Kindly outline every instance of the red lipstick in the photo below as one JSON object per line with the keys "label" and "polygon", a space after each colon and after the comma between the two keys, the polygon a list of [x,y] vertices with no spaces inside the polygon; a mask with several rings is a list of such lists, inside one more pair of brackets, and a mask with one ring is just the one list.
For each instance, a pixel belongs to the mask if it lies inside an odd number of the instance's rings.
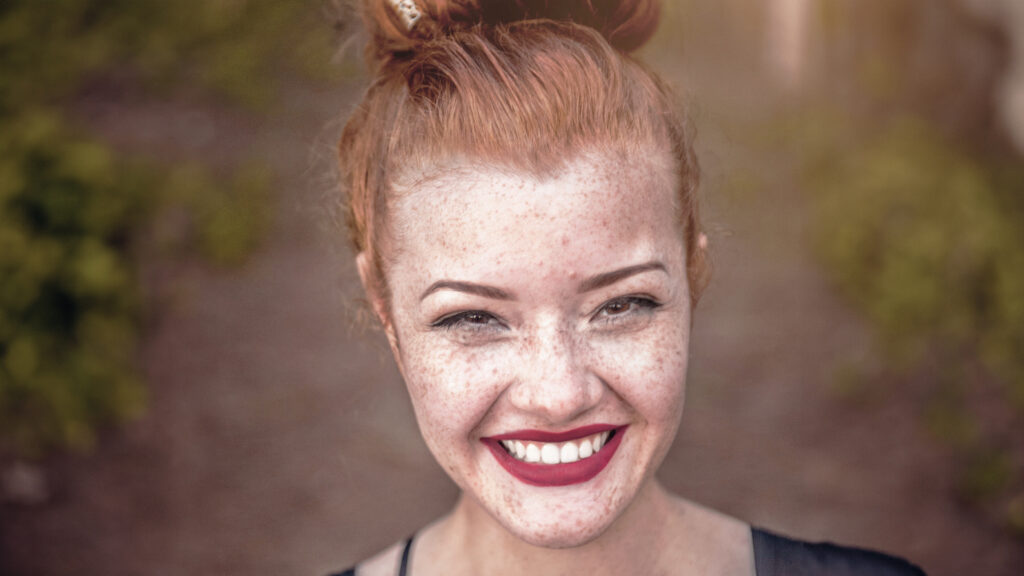
{"label": "red lipstick", "polygon": [[[595,477],[607,466],[620,444],[627,427],[599,424],[557,433],[535,430],[523,430],[481,439],[504,469],[521,481],[528,484],[542,487],[563,486],[583,483]],[[612,431],[611,435],[600,451],[587,458],[568,463],[552,464],[530,463],[519,460],[510,454],[499,441],[512,440],[551,443],[575,440],[606,431]]]}

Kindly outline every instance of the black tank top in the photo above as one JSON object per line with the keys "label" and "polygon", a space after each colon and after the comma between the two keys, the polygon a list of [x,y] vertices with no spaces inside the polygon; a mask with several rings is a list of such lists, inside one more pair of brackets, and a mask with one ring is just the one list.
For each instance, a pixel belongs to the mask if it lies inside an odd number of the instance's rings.
{"label": "black tank top", "polygon": [[[903,559],[874,551],[837,545],[829,543],[811,543],[791,539],[752,527],[752,536],[756,576],[926,576],[922,569]],[[408,565],[413,538],[409,537],[404,546],[397,576],[408,576]],[[355,576],[354,568],[335,574],[331,576]]]}

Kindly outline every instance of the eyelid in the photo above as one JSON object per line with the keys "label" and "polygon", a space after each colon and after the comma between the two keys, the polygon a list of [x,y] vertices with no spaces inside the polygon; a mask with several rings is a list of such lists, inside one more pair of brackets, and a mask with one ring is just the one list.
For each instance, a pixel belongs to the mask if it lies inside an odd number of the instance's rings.
{"label": "eyelid", "polygon": [[471,309],[473,310],[461,310],[447,314],[430,323],[431,328],[450,330],[461,326],[471,330],[481,330],[485,329],[491,325],[491,323],[483,324],[472,323],[465,321],[469,316],[476,315],[484,316],[495,323],[502,327],[506,327],[504,321],[494,314],[483,310]]}
{"label": "eyelid", "polygon": [[[605,301],[600,305],[590,314],[591,321],[615,322],[623,320],[640,312],[647,311],[652,311],[663,306],[660,300],[649,294],[642,293],[640,294],[630,294],[616,297]],[[643,310],[630,312],[623,315],[607,316],[599,319],[599,315],[611,304],[620,302],[632,305],[639,305]]]}

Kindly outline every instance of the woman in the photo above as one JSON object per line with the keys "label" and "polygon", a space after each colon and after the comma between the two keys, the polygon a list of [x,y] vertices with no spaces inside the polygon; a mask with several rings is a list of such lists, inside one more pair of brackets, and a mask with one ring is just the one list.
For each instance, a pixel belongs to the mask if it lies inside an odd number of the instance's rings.
{"label": "woman", "polygon": [[428,447],[463,492],[453,512],[356,568],[359,575],[516,574],[920,574],[908,563],[879,554],[785,540],[670,494],[653,478],[675,435],[682,414],[691,318],[707,273],[695,193],[699,176],[687,126],[662,82],[628,55],[654,33],[660,8],[654,0],[595,1],[373,0],[364,4],[374,81],[341,136],[340,157],[348,223],[365,292],[387,335]]}

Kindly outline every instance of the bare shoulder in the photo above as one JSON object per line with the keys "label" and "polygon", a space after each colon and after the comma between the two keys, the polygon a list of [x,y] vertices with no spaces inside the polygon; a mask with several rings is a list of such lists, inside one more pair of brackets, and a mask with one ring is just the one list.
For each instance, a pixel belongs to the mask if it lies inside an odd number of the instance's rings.
{"label": "bare shoulder", "polygon": [[405,542],[400,541],[361,563],[356,568],[356,576],[397,576],[401,557]]}
{"label": "bare shoulder", "polygon": [[725,575],[754,574],[753,542],[749,524],[723,513],[681,498],[676,501],[680,511],[685,519],[680,535],[686,544],[685,549],[692,553],[697,553],[698,557],[689,559],[696,565],[701,566],[703,574],[720,574]]}
{"label": "bare shoulder", "polygon": [[684,506],[687,513],[693,516],[705,530],[705,532],[721,540],[740,545],[747,546],[751,544],[751,528],[748,523],[721,512],[687,500],[681,500],[682,506]]}

